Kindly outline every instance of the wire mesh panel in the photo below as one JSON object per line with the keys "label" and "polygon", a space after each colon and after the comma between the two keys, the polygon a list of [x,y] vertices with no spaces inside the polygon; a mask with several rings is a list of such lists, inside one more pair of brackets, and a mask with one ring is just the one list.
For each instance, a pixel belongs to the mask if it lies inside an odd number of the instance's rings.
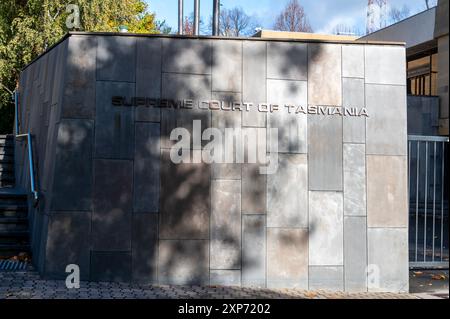
{"label": "wire mesh panel", "polygon": [[408,140],[409,216],[409,258],[411,267],[448,267],[449,260],[448,247],[448,184],[447,179],[448,169],[446,163],[448,159],[448,138],[435,136],[417,136],[409,135]]}

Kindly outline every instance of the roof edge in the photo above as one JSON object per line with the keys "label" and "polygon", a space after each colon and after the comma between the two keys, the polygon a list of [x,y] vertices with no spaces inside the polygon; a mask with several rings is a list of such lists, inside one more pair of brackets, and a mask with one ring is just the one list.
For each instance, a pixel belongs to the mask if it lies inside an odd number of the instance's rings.
{"label": "roof edge", "polygon": [[401,46],[405,47],[406,43],[404,42],[377,41],[373,40],[365,40],[357,39],[353,41],[342,40],[338,41],[334,40],[300,39],[274,38],[241,37],[226,37],[203,35],[196,36],[190,35],[164,34],[125,33],[121,32],[91,32],[71,31],[67,33],[59,40],[38,56],[21,68],[21,72],[22,72],[46,54],[72,35],[93,36],[113,36],[136,37],[159,38],[178,38],[183,39],[228,40],[251,41],[261,41],[284,42],[311,43],[320,43],[343,44],[368,45],[384,45]]}

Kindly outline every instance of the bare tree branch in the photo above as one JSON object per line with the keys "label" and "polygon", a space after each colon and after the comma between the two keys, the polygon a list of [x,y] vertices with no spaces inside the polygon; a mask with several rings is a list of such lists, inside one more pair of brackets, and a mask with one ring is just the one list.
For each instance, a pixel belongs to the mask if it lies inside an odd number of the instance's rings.
{"label": "bare tree branch", "polygon": [[219,28],[219,34],[223,36],[234,37],[247,36],[253,34],[255,28],[257,24],[254,18],[246,14],[244,10],[240,7],[236,7],[231,9],[223,9],[220,11]]}
{"label": "bare tree branch", "polygon": [[274,26],[274,30],[297,32],[312,32],[312,29],[310,25],[303,7],[297,0],[291,0],[277,17]]}

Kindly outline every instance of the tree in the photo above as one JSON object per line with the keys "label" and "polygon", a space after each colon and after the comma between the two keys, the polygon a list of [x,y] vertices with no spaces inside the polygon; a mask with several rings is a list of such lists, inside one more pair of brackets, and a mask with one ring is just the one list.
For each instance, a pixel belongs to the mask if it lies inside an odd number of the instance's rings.
{"label": "tree", "polygon": [[275,30],[283,31],[300,32],[311,32],[313,31],[310,25],[303,7],[297,0],[291,0],[277,17],[274,26]]}
{"label": "tree", "polygon": [[400,9],[396,7],[391,7],[390,11],[389,12],[389,18],[391,23],[395,23],[399,21],[403,20],[410,16],[410,9],[406,4]]}
{"label": "tree", "polygon": [[[245,13],[243,9],[239,7],[237,7],[230,9],[223,9],[220,11],[219,26],[219,34],[223,36],[229,37],[233,37],[248,36],[253,34],[255,29],[257,25],[255,19]],[[210,29],[212,29],[212,21],[210,25],[211,25]]]}
{"label": "tree", "polygon": [[147,4],[142,0],[27,0],[0,0],[0,133],[10,133],[12,129],[14,110],[11,104],[11,93],[16,87],[20,70],[33,59],[59,40],[69,30],[65,22],[71,13],[66,11],[67,5],[74,4],[78,5],[80,16],[80,24],[77,29],[83,31],[117,31],[119,25],[126,24],[130,32],[143,33],[158,33],[154,13],[150,13],[147,9]]}
{"label": "tree", "polygon": [[[183,34],[188,35],[193,35],[194,33],[194,13],[192,12],[189,16],[185,16],[183,26]],[[200,16],[199,18],[199,35],[200,33],[204,33],[208,30],[205,30],[203,19]]]}
{"label": "tree", "polygon": [[158,33],[165,34],[170,34],[172,32],[172,28],[167,24],[165,20],[159,21],[159,19],[156,23],[156,29],[160,32]]}

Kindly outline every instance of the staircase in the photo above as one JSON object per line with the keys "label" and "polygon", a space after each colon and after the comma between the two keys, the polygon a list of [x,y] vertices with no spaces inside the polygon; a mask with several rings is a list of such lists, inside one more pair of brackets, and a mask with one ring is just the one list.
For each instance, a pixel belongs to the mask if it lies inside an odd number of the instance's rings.
{"label": "staircase", "polygon": [[14,137],[11,135],[0,135],[0,188],[7,187],[12,187],[14,184]]}
{"label": "staircase", "polygon": [[16,256],[22,253],[30,253],[29,241],[28,220],[27,215],[28,209],[26,193],[20,192],[14,188],[14,137],[11,135],[0,135],[0,258]]}

